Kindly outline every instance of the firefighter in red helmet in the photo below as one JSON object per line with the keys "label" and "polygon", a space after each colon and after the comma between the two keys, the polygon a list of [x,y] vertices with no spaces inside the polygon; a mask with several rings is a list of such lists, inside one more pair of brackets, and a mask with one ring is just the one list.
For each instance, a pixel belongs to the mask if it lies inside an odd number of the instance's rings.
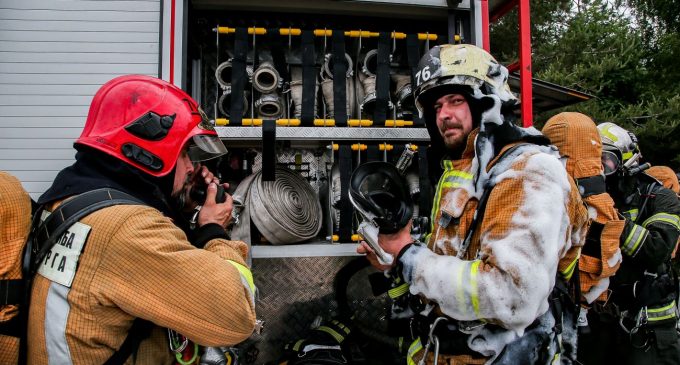
{"label": "firefighter in red helmet", "polygon": [[[70,225],[40,262],[35,263],[28,327],[28,362],[32,364],[64,363],[79,364],[112,363],[159,364],[171,362],[174,356],[168,345],[168,334],[177,332],[199,345],[214,346],[232,345],[246,339],[252,332],[255,324],[253,279],[246,262],[247,244],[230,240],[225,228],[231,220],[232,200],[228,195],[222,204],[215,199],[221,183],[200,161],[226,154],[226,149],[194,100],[182,90],[160,79],[138,75],[116,77],[102,86],[94,96],[83,132],[75,142],[76,162],[60,171],[52,185],[37,201],[45,210],[41,215],[45,222],[62,207],[101,190],[131,198],[124,203],[97,209]],[[189,190],[198,185],[208,186],[205,202],[192,201]],[[38,233],[34,242],[40,250],[51,241]],[[194,231],[188,228],[187,212],[197,211]]]}

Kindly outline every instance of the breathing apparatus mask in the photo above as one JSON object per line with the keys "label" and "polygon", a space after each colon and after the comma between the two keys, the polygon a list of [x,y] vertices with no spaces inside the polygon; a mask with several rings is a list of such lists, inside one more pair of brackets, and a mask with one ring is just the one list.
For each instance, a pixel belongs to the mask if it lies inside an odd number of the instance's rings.
{"label": "breathing apparatus mask", "polygon": [[349,198],[351,203],[359,213],[363,219],[357,230],[376,253],[380,262],[385,265],[390,265],[394,258],[383,250],[378,244],[378,234],[392,234],[407,226],[413,214],[413,203],[406,180],[395,166],[386,162],[376,161],[365,163],[354,170],[350,179]]}

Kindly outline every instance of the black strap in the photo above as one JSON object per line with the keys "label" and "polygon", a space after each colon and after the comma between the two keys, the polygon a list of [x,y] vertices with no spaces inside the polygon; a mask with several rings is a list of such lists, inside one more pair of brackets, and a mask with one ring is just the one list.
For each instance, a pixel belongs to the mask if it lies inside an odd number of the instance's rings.
{"label": "black strap", "polygon": [[[416,85],[415,79],[415,75],[418,70],[418,63],[420,59],[420,45],[417,34],[407,34],[406,43],[407,51],[408,65],[411,71],[411,85],[414,86]],[[413,117],[414,126],[424,126],[424,120],[418,116],[418,113],[415,113]],[[416,88],[412,87],[412,91]]]}
{"label": "black strap", "polygon": [[341,185],[340,214],[339,235],[340,241],[345,242],[349,242],[351,239],[352,227],[352,217],[353,209],[351,204],[349,201],[349,187],[352,170],[352,152],[350,146],[342,143],[339,147],[338,156],[338,162],[340,175]]}
{"label": "black strap", "polygon": [[[495,185],[490,185],[482,187],[484,190],[482,196],[481,196],[467,234],[463,243],[461,247],[468,248],[474,234],[479,224],[483,219],[488,198],[492,190]],[[513,151],[517,149],[521,146],[528,144],[526,143],[521,143],[511,147],[501,154],[496,161],[495,165],[500,164],[504,157],[508,156]],[[489,183],[493,180],[489,179],[488,181]]]}
{"label": "black strap", "polygon": [[367,145],[366,155],[366,159],[362,162],[362,164],[366,162],[373,161],[381,161],[382,159],[382,151],[379,150],[379,145],[374,144],[371,144]]}
{"label": "black strap", "polygon": [[241,125],[243,116],[243,96],[247,78],[246,69],[246,65],[248,46],[248,34],[246,28],[241,27],[236,29],[235,33],[234,54],[232,62],[231,102],[230,113],[230,125]]}
{"label": "black strap", "polygon": [[605,178],[601,175],[586,177],[585,178],[575,179],[578,186],[579,192],[582,198],[585,198],[589,196],[604,193],[606,192]]}
{"label": "black strap", "polygon": [[378,40],[377,65],[376,76],[376,97],[374,115],[374,125],[384,125],[386,120],[389,96],[389,78],[390,62],[389,58],[391,51],[390,33],[386,32],[380,32]]}
{"label": "black strap", "polygon": [[345,38],[344,31],[336,29],[332,34],[332,58],[333,86],[334,114],[335,126],[347,126],[347,119],[348,119],[346,107],[347,103],[346,86],[346,74],[348,65],[346,64],[345,51]]}
{"label": "black strap", "polygon": [[[426,218],[430,217],[431,206],[432,202],[431,189],[431,185],[429,177],[429,165],[427,153],[427,148],[420,148],[417,153],[418,155],[419,181],[420,186],[419,201],[419,216]],[[431,225],[427,224],[424,226],[428,227]]]}
{"label": "black strap", "polygon": [[276,124],[275,120],[264,120],[262,128],[262,181],[275,181],[275,170],[277,158],[276,157]]}
{"label": "black strap", "polygon": [[138,350],[139,346],[144,339],[150,336],[153,327],[153,323],[137,317],[128,331],[128,334],[120,348],[103,364],[106,365],[121,365],[134,353]]}
{"label": "black strap", "polygon": [[301,34],[302,52],[302,98],[301,121],[301,126],[312,126],[315,116],[316,88],[316,77],[314,36],[313,31],[307,30],[303,30]]}
{"label": "black strap", "polygon": [[114,189],[106,188],[102,188],[83,193],[65,202],[52,212],[38,228],[35,234],[35,239],[40,245],[40,249],[32,260],[33,264],[33,275],[37,269],[38,265],[65,231],[79,220],[97,210],[114,205],[129,204],[137,204],[146,205],[142,201],[126,193]]}
{"label": "black strap", "polygon": [[5,280],[0,280],[0,306],[9,305],[16,305],[20,304],[21,300],[21,295],[23,292],[23,280],[19,279],[7,279]]}
{"label": "black strap", "polygon": [[273,63],[275,68],[280,75],[283,80],[290,80],[290,76],[288,70],[285,58],[285,54],[283,42],[284,37],[281,37],[280,32],[278,27],[273,29],[268,29],[266,35],[266,40],[271,52]]}

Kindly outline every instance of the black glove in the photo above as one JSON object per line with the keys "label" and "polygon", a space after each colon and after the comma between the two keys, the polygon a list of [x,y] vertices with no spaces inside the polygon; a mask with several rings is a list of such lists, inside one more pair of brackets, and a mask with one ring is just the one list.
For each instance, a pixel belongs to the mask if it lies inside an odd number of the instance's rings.
{"label": "black glove", "polygon": [[675,297],[676,291],[675,282],[671,275],[665,273],[656,275],[645,273],[645,274],[642,280],[636,282],[634,285],[633,295],[637,304],[641,307],[651,305],[664,304],[671,301]]}

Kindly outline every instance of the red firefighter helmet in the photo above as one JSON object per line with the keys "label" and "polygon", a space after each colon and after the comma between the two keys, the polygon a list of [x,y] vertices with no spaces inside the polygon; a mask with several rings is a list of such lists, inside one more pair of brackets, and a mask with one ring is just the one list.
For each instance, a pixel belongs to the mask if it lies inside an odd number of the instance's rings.
{"label": "red firefighter helmet", "polygon": [[102,86],[95,95],[91,104],[83,132],[75,143],[88,146],[106,153],[131,165],[151,175],[159,177],[168,174],[174,167],[182,149],[188,144],[190,158],[195,162],[219,156],[227,152],[212,125],[194,100],[181,89],[165,81],[152,77],[140,75],[128,75],[114,78]]}

